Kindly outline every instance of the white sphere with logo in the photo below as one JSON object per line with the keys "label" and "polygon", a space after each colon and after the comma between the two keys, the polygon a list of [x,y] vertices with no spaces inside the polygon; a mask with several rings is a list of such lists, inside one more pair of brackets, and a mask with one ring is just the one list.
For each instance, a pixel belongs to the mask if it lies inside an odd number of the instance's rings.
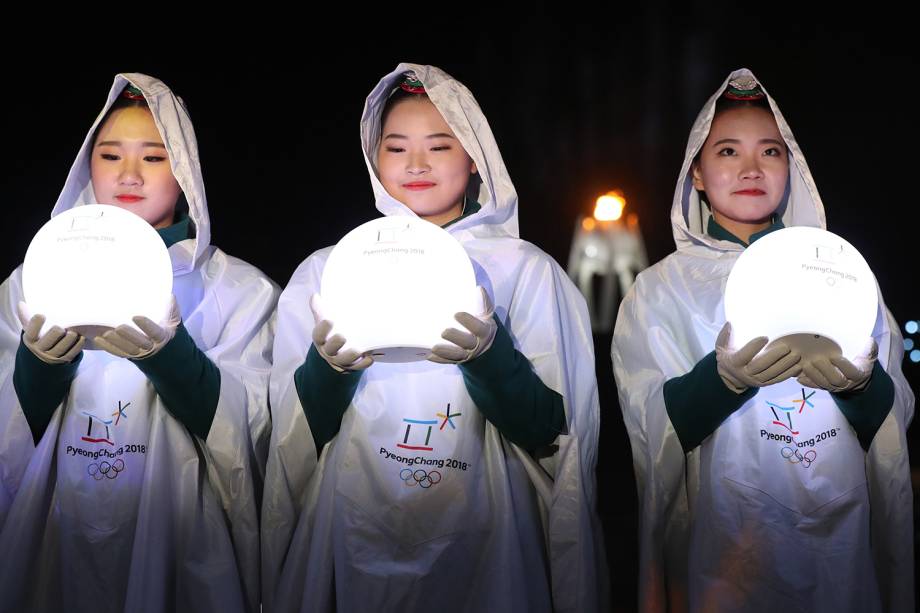
{"label": "white sphere with logo", "polygon": [[850,360],[862,351],[873,331],[878,309],[878,292],[875,278],[864,258],[849,242],[831,232],[811,227],[790,227],[773,232],[757,240],[745,250],[732,269],[725,290],[725,314],[733,329],[733,343],[737,348],[757,336],[766,336],[772,341],[782,339],[805,356],[816,352],[841,354]]}
{"label": "white sphere with logo", "polygon": [[110,205],[91,204],[76,207],[55,216],[36,233],[26,253],[22,272],[24,298],[30,313],[46,315],[44,332],[53,325],[75,330],[90,339],[106,330],[122,324],[133,325],[132,318],[140,314],[158,322],[166,315],[171,302],[173,275],[169,254],[161,237],[147,221],[129,211]]}
{"label": "white sphere with logo", "polygon": [[461,244],[447,232],[434,224],[413,216],[389,216],[370,221],[352,230],[334,247],[324,267],[320,292],[325,316],[334,323],[332,334],[339,333],[347,339],[347,346],[370,352],[378,362],[405,362],[426,359],[433,345],[446,342],[440,336],[447,327],[461,327],[453,317],[458,312],[480,313],[483,307],[472,264]]}

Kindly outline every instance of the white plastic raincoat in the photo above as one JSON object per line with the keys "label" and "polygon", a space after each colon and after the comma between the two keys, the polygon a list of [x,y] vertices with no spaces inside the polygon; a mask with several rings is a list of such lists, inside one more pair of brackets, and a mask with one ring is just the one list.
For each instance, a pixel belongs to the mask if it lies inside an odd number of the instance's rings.
{"label": "white plastic raincoat", "polygon": [[[142,90],[167,148],[173,171],[186,197],[196,237],[177,242],[169,250],[174,272],[174,290],[186,328],[195,342],[220,369],[220,397],[206,442],[192,435],[169,411],[141,371],[131,362],[100,351],[86,351],[68,395],[53,416],[41,441],[35,445],[12,383],[12,372],[21,330],[15,307],[22,298],[21,266],[0,287],[0,552],[0,611],[86,611],[99,612],[257,611],[259,599],[258,501],[270,428],[267,401],[271,340],[269,321],[279,289],[259,270],[210,246],[210,226],[194,131],[184,105],[162,82],[141,74],[117,75],[105,106],[85,139],[52,215],[94,201],[89,166],[94,129],[128,83]],[[97,468],[108,461],[105,479]]]}
{"label": "white plastic raincoat", "polygon": [[[314,253],[299,266],[280,299],[271,386],[273,429],[263,508],[263,581],[267,611],[547,611],[597,611],[605,572],[595,513],[594,476],[598,430],[598,408],[591,333],[584,301],[560,267],[538,248],[518,238],[517,197],[485,117],[468,89],[435,67],[402,64],[383,79],[368,97],[361,123],[362,144],[379,211],[390,216],[415,214],[386,193],[374,171],[382,108],[403,72],[413,70],[475,164],[482,182],[471,194],[483,208],[447,228],[473,260],[478,282],[487,289],[518,350],[529,359],[543,382],[564,397],[569,433],[557,437],[558,451],[539,461],[508,441],[479,412],[468,394],[459,368],[425,361],[405,364],[377,363],[365,372],[337,435],[319,457],[292,378],[308,352],[314,322],[307,301],[318,290],[329,248]],[[423,470],[418,487],[413,480]]]}
{"label": "white plastic raincoat", "polygon": [[[881,300],[874,336],[879,346],[879,361],[895,383],[895,402],[867,453],[861,449],[854,432],[827,391],[805,390],[793,379],[760,390],[697,448],[685,456],[666,411],[662,391],[664,381],[684,374],[714,348],[716,337],[725,322],[723,296],[727,277],[743,247],[707,236],[708,211],[691,185],[690,164],[708,135],[716,101],[731,79],[752,74],[746,70],[734,71],[704,107],[692,128],[670,215],[678,250],[642,274],[620,308],[611,352],[624,418],[631,442],[639,493],[641,523],[639,581],[640,602],[644,611],[855,611],[913,611],[912,499],[905,431],[913,415],[914,398],[901,372],[902,341],[896,324]],[[824,209],[804,157],[773,99],[768,100],[791,157],[788,197],[779,209],[785,226],[825,227]]]}

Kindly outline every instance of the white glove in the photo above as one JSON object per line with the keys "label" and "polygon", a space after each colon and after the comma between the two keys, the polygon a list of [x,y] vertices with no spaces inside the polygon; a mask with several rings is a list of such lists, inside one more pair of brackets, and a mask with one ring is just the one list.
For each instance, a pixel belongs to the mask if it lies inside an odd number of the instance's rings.
{"label": "white glove", "polygon": [[310,300],[310,306],[316,323],[313,330],[312,337],[313,342],[317,349],[320,356],[335,370],[341,373],[362,370],[372,365],[374,361],[370,354],[364,355],[361,351],[351,348],[341,351],[347,341],[342,335],[338,334],[328,337],[334,324],[324,316],[322,300],[319,294],[313,294]]}
{"label": "white glove", "polygon": [[139,332],[131,326],[123,324],[106,332],[100,336],[95,337],[94,342],[97,347],[119,357],[134,359],[145,359],[159,352],[175,335],[176,330],[181,321],[181,317],[178,305],[174,296],[172,296],[169,313],[158,325],[145,316],[136,316],[132,318],[134,322],[142,332]]}
{"label": "white glove", "polygon": [[493,343],[497,330],[497,325],[493,318],[494,308],[490,298],[484,288],[480,287],[483,303],[484,313],[476,316],[463,312],[455,314],[455,318],[468,332],[462,331],[455,328],[449,328],[444,331],[441,337],[453,344],[438,344],[432,347],[428,361],[444,364],[460,364],[474,359],[489,349]]}
{"label": "white glove", "polygon": [[786,344],[779,342],[765,352],[761,352],[770,340],[764,336],[758,337],[750,341],[738,350],[734,350],[731,341],[731,324],[726,322],[719,334],[716,343],[716,355],[719,375],[728,388],[739,394],[751,387],[765,387],[799,375],[801,371],[801,356],[789,348]]}
{"label": "white glove", "polygon": [[83,336],[73,331],[67,331],[56,325],[52,326],[44,335],[39,334],[46,319],[44,315],[40,314],[30,315],[26,303],[18,302],[18,316],[24,331],[22,339],[27,348],[42,361],[49,364],[62,364],[72,362],[83,348],[85,341]]}
{"label": "white glove", "polygon": [[878,354],[878,346],[874,339],[870,338],[863,350],[852,362],[843,356],[830,356],[822,355],[810,357],[808,361],[803,364],[802,373],[797,379],[800,384],[806,387],[834,392],[857,392],[863,390],[869,382]]}

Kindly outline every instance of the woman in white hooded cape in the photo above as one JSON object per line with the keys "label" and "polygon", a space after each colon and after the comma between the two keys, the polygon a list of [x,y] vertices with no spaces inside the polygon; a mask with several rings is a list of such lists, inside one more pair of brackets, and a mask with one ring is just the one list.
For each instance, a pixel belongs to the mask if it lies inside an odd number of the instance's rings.
{"label": "woman in white hooded cape", "polygon": [[22,327],[16,313],[23,298],[21,265],[0,287],[0,535],[0,611],[89,611],[100,612],[257,611],[259,607],[259,563],[258,502],[270,429],[266,397],[271,345],[269,322],[279,289],[259,270],[210,246],[210,223],[193,127],[184,105],[161,81],[139,73],[117,75],[104,107],[83,143],[51,216],[96,201],[90,169],[95,137],[111,106],[129,89],[148,108],[167,152],[171,170],[188,204],[188,219],[176,224],[183,232],[168,249],[173,271],[173,290],[186,334],[220,374],[216,410],[206,432],[195,433],[171,413],[163,399],[135,363],[100,350],[84,351],[68,393],[53,412],[43,433],[33,436],[12,379]]}
{"label": "woman in white hooded cape", "polygon": [[[482,207],[443,227],[461,243],[474,264],[478,282],[494,300],[496,314],[543,384],[564,399],[564,429],[549,452],[533,455],[507,440],[473,403],[458,367],[426,361],[397,364],[374,364],[364,372],[334,438],[318,451],[293,376],[308,354],[315,322],[308,304],[318,290],[330,248],[316,252],[300,265],[280,298],[271,390],[273,425],[263,508],[263,579],[266,611],[351,611],[437,608],[454,611],[593,611],[603,607],[604,564],[594,508],[594,473],[598,428],[598,408],[591,333],[584,302],[562,270],[538,248],[518,238],[517,197],[488,124],[472,94],[461,84],[434,67],[403,63],[383,79],[368,97],[361,123],[361,140],[378,210],[386,216],[416,215],[383,188],[377,166],[383,108],[406,73],[416,79],[479,171],[467,187],[467,196]],[[437,419],[429,444],[433,453],[399,451],[397,445],[415,434],[411,424]],[[438,475],[410,489],[419,468]],[[434,466],[428,457],[454,460]]]}
{"label": "woman in white hooded cape", "polygon": [[[776,105],[747,69],[733,72],[703,108],[692,128],[670,215],[678,250],[640,275],[621,306],[615,330],[612,355],[624,419],[631,441],[639,495],[640,534],[639,595],[642,611],[913,611],[912,498],[905,431],[913,416],[914,399],[899,366],[904,353],[897,326],[881,299],[873,335],[878,347],[878,363],[890,379],[886,416],[869,444],[858,438],[830,392],[808,388],[794,378],[750,389],[749,398],[691,449],[685,450],[666,408],[666,383],[687,375],[711,353],[725,321],[723,298],[727,277],[745,246],[711,229],[710,212],[694,187],[694,161],[709,136],[719,98],[732,87],[753,90],[759,86],[788,152],[788,180],[784,198],[774,216],[774,225],[826,228],[824,209],[804,157]],[[818,441],[802,455],[782,452],[787,429],[794,428],[798,441]],[[777,424],[771,407],[801,401],[790,414],[793,425]],[[691,411],[702,419],[708,407],[696,406]],[[725,388],[717,377],[713,387]]]}

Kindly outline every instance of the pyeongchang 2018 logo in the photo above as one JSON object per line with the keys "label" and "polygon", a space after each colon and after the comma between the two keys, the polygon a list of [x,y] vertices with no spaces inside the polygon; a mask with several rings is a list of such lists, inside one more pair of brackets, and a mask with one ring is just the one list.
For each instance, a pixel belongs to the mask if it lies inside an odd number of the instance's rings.
{"label": "pyeongchang 2018 logo", "polygon": [[802,438],[796,424],[798,417],[808,408],[815,408],[811,400],[817,391],[801,388],[801,396],[787,402],[777,402],[765,401],[773,417],[770,426],[775,426],[783,429],[778,432],[771,431],[766,428],[760,429],[760,437],[769,441],[775,441],[784,445],[780,448],[780,456],[791,464],[797,464],[807,469],[816,461],[818,454],[815,448],[817,444],[837,437],[841,428],[831,428],[807,439]]}
{"label": "pyeongchang 2018 logo", "polygon": [[[451,409],[449,402],[444,410],[434,412],[434,419],[425,419],[403,418],[402,422],[405,426],[405,431],[400,431],[396,449],[392,451],[381,445],[379,455],[388,461],[396,462],[403,465],[397,474],[405,486],[428,489],[440,483],[446,471],[455,470],[465,472],[473,466],[468,461],[440,454],[435,451],[435,440],[439,437],[452,436],[458,429],[462,413]],[[406,453],[405,449],[415,453]]]}

